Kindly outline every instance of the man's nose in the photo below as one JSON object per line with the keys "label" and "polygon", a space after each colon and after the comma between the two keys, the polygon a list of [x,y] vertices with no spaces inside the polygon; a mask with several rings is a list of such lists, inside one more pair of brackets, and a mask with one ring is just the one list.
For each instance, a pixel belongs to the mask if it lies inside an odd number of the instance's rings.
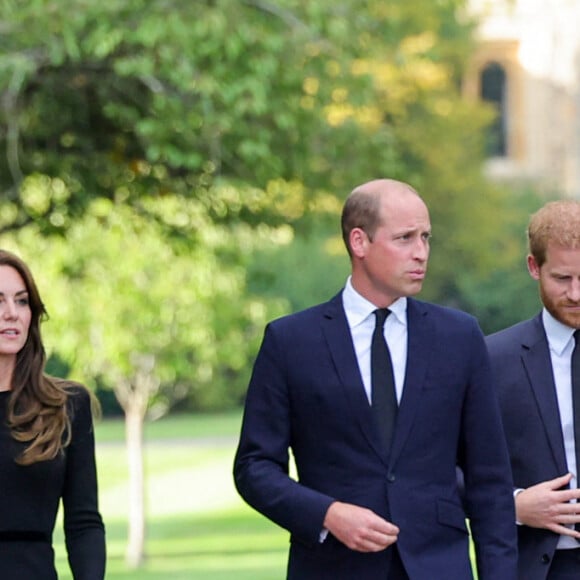
{"label": "man's nose", "polygon": [[429,243],[427,240],[419,239],[415,247],[415,259],[422,261],[427,261],[429,254]]}
{"label": "man's nose", "polygon": [[572,301],[576,302],[580,302],[580,277],[572,280],[569,292],[569,299]]}

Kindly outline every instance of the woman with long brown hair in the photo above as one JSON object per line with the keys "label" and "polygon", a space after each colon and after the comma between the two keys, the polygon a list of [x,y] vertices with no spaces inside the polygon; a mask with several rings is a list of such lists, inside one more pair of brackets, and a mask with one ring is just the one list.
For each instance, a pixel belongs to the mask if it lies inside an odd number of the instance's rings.
{"label": "woman with long brown hair", "polygon": [[62,499],[66,545],[70,567],[75,580],[103,580],[105,572],[105,539],[104,526],[98,509],[97,488],[91,394],[82,385],[49,376],[45,372],[46,357],[40,330],[41,321],[46,317],[46,311],[33,277],[27,265],[13,253],[0,249],[0,577],[12,580],[56,580],[52,537],[59,505]]}

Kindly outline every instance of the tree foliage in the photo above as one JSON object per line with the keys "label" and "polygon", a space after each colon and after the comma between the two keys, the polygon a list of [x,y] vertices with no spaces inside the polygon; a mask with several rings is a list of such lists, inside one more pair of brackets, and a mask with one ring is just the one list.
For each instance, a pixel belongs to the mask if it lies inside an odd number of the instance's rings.
{"label": "tree foliage", "polygon": [[[324,272],[324,258],[337,246],[338,216],[343,198],[356,185],[373,177],[389,176],[411,182],[425,197],[433,213],[434,247],[426,297],[453,304],[466,304],[464,278],[489,267],[499,195],[481,179],[482,128],[489,119],[477,104],[464,101],[459,90],[464,63],[471,49],[472,23],[466,18],[463,0],[372,1],[364,4],[351,0],[333,3],[301,0],[214,0],[187,2],[172,0],[69,0],[3,0],[0,27],[0,192],[0,233],[32,226],[39,237],[60,236],[71,244],[82,226],[95,237],[74,243],[63,276],[94,281],[97,263],[115,285],[138,271],[151,287],[173,279],[164,269],[184,255],[196,256],[190,277],[173,281],[190,288],[190,300],[199,300],[202,291],[192,281],[203,278],[212,289],[219,275],[237,276],[234,295],[242,301],[248,288],[266,297],[290,291],[282,273],[276,275],[276,262],[299,263],[298,250],[316,241],[322,250],[318,272]],[[214,300],[198,302],[211,311],[198,317],[209,337],[234,337],[244,346],[244,317],[220,315],[229,309],[218,292]],[[212,370],[230,378],[248,364],[249,350],[230,346],[228,356],[223,351],[206,360]],[[161,246],[148,254],[159,261],[157,269],[134,247],[127,251],[121,243],[140,236],[139,228],[168,246],[164,261]],[[189,336],[182,347],[173,340],[171,365],[195,364],[205,347]],[[135,336],[157,326],[120,311],[129,327],[104,338],[114,351],[126,333]],[[259,240],[265,231],[271,237],[258,254],[241,251],[248,236]],[[86,296],[88,316],[101,309],[99,293]],[[303,292],[297,279],[294,296],[316,297],[316,288]],[[214,256],[213,273],[205,269],[203,257]],[[129,374],[132,363],[126,358],[118,363]],[[136,271],[122,268],[129,255]],[[290,296],[291,307],[304,304]],[[121,367],[105,364],[108,373]],[[213,236],[224,242],[216,249]],[[327,268],[337,263],[329,256]]]}
{"label": "tree foliage", "polygon": [[[144,557],[145,521],[145,501],[143,463],[143,422],[148,414],[160,416],[179,401],[189,397],[199,409],[237,404],[243,395],[246,363],[257,347],[259,332],[269,317],[280,313],[275,301],[252,297],[245,289],[244,261],[256,244],[271,242],[278,235],[275,229],[263,228],[257,232],[242,223],[235,227],[215,226],[196,200],[184,200],[170,195],[148,200],[146,217],[127,205],[117,205],[104,198],[93,200],[83,215],[68,228],[67,237],[42,235],[35,224],[28,225],[2,242],[22,255],[39,274],[41,292],[52,318],[45,334],[46,342],[67,365],[70,376],[89,384],[99,382],[112,388],[125,414],[130,483],[129,500],[130,521],[127,548],[127,563],[138,568]],[[162,224],[176,222],[196,233],[193,245],[188,239],[169,236]],[[38,180],[33,187],[50,188],[49,180]]]}
{"label": "tree foliage", "polygon": [[[9,238],[5,233],[2,243],[12,247],[26,259],[42,281],[41,290],[50,315],[45,332],[49,349],[68,362],[70,374],[94,385],[97,380],[113,387],[122,406],[126,408],[132,396],[142,397],[156,409],[156,416],[167,411],[173,403],[190,396],[201,409],[238,404],[243,392],[247,362],[256,349],[262,327],[268,318],[282,312],[283,304],[274,298],[267,301],[246,291],[244,263],[257,245],[273,243],[280,234],[277,229],[264,228],[257,232],[244,225],[235,228],[213,225],[197,202],[167,196],[150,202],[147,210],[161,221],[178,219],[189,223],[193,234],[202,239],[194,243],[169,237],[157,221],[146,218],[128,206],[97,199],[90,205],[82,218],[71,225],[66,236],[42,236],[38,227],[30,225]],[[147,374],[146,387],[138,384]]]}
{"label": "tree foliage", "polygon": [[526,258],[528,251],[526,233],[530,215],[551,199],[528,187],[512,189],[502,205],[502,213],[497,215],[496,238],[492,248],[495,259],[490,267],[474,272],[469,276],[462,276],[460,283],[464,307],[478,317],[484,332],[489,333],[497,331],[535,315],[541,308],[537,282],[531,279],[527,269]]}
{"label": "tree foliage", "polygon": [[[32,264],[53,317],[46,336],[54,356],[77,378],[113,388],[128,417],[138,480],[140,426],[147,409],[162,413],[185,396],[196,409],[234,404],[242,399],[250,365],[266,319],[325,297],[344,280],[346,261],[338,233],[341,203],[353,187],[372,178],[387,176],[408,181],[424,195],[433,213],[434,249],[425,297],[458,305],[471,305],[481,280],[504,246],[494,238],[501,195],[483,181],[480,171],[483,149],[482,129],[489,119],[479,105],[462,100],[460,87],[463,68],[472,47],[472,25],[465,13],[465,0],[360,1],[288,0],[0,0],[0,239]],[[141,561],[143,518],[135,526],[134,565]]]}
{"label": "tree foliage", "polygon": [[[96,196],[138,204],[144,195],[157,197],[171,190],[187,197],[204,197],[217,178],[265,188],[271,180],[301,181],[311,194],[321,189],[343,196],[352,186],[372,176],[389,174],[416,180],[421,174],[423,152],[444,136],[427,133],[435,121],[446,131],[471,114],[472,132],[479,125],[473,109],[460,100],[457,88],[464,54],[469,47],[469,28],[458,24],[455,14],[462,4],[459,0],[406,2],[371,2],[364,10],[353,0],[332,4],[304,1],[268,2],[263,0],[190,2],[120,0],[58,2],[47,0],[5,2],[0,76],[3,98],[3,187],[15,204],[3,227],[41,219],[47,228],[66,228]],[[67,196],[54,197],[33,215],[19,197],[22,179],[33,172],[63,179]]]}

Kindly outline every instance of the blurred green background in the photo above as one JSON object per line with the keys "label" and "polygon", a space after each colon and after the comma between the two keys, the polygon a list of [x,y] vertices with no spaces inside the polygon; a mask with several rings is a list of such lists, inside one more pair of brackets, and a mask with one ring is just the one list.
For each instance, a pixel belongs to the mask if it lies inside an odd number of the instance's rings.
{"label": "blurred green background", "polygon": [[[288,537],[242,505],[232,489],[231,463],[246,386],[266,321],[331,297],[343,284],[350,268],[338,229],[342,202],[355,186],[374,177],[391,177],[409,182],[422,194],[431,210],[433,238],[429,273],[421,297],[472,312],[487,333],[534,314],[540,304],[525,269],[525,228],[530,212],[560,192],[542,190],[532,182],[490,182],[483,171],[490,134],[499,112],[486,102],[466,99],[461,87],[476,45],[476,21],[467,13],[465,0],[372,0],[361,4],[358,0],[213,0],[190,2],[175,0],[1,0],[0,23],[0,245],[21,255],[31,266],[50,316],[43,327],[50,373],[79,380],[96,392],[106,417],[97,427],[100,488],[109,541],[109,578],[277,578],[283,574]],[[139,518],[129,518],[129,505],[146,515],[146,542],[130,542],[143,532]],[[66,578],[64,555],[59,550],[59,566]]]}

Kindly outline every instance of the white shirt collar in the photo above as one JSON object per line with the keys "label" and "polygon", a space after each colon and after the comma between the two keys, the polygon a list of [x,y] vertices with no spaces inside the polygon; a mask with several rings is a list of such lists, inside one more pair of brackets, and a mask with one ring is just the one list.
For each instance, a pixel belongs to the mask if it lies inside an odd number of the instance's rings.
{"label": "white shirt collar", "polygon": [[[346,282],[342,297],[345,310],[351,327],[355,327],[369,317],[378,307],[370,302],[355,290],[351,281],[351,276],[349,276]],[[388,307],[394,317],[401,323],[406,326],[406,321],[407,297],[401,297],[396,300]]]}
{"label": "white shirt collar", "polygon": [[548,312],[546,308],[543,308],[542,313],[542,320],[550,347],[556,354],[561,355],[570,342],[570,341],[574,342],[573,334],[575,329],[568,326],[562,323],[556,319]]}

